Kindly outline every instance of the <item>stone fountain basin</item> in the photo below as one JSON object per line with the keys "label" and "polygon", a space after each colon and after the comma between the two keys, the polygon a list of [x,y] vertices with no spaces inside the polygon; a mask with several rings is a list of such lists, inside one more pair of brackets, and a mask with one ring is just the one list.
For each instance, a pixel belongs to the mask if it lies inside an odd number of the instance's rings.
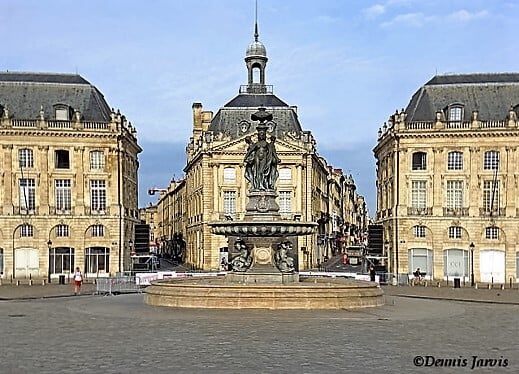
{"label": "stone fountain basin", "polygon": [[309,278],[295,283],[283,284],[238,284],[226,281],[225,277],[199,277],[188,279],[171,279],[154,282],[145,291],[145,302],[150,305],[184,308],[259,309],[350,309],[380,306],[384,304],[384,297],[382,289],[375,283],[339,278]]}
{"label": "stone fountain basin", "polygon": [[309,235],[313,233],[317,227],[317,223],[311,222],[280,220],[275,220],[271,221],[224,221],[212,222],[209,224],[212,228],[213,234],[230,236],[259,237],[275,237],[294,236]]}

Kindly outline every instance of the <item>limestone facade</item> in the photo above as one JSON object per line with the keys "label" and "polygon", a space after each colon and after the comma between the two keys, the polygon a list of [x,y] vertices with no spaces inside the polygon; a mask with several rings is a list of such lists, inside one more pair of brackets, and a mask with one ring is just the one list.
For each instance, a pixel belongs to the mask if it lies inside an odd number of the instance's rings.
{"label": "limestone facade", "polygon": [[391,272],[410,276],[419,266],[429,279],[443,280],[459,278],[461,282],[505,283],[516,282],[518,278],[519,250],[518,242],[519,208],[518,178],[519,174],[519,125],[517,118],[519,99],[519,74],[473,74],[436,76],[418,90],[405,110],[397,111],[379,131],[378,143],[374,150],[377,163],[377,221],[383,224]]}
{"label": "limestone facade", "polygon": [[210,222],[225,220],[241,220],[244,216],[250,187],[244,176],[245,169],[244,158],[249,143],[256,141],[256,125],[250,116],[262,106],[274,117],[268,124],[268,139],[275,142],[277,154],[281,161],[278,166],[277,201],[283,219],[317,222],[320,226],[315,234],[299,237],[294,248],[298,247],[298,268],[302,269],[314,267],[341,249],[345,242],[345,228],[350,238],[359,238],[367,219],[367,212],[363,199],[357,193],[353,179],[344,175],[341,169],[334,169],[318,154],[316,141],[311,132],[302,129],[297,113],[297,107],[288,105],[274,94],[272,86],[265,84],[267,56],[265,47],[259,40],[256,28],[255,39],[247,50],[245,59],[247,70],[248,84],[240,87],[239,94],[215,113],[205,110],[201,103],[193,103],[193,130],[187,146],[187,161],[184,169],[185,177],[183,181],[172,181],[171,185],[161,193],[157,206],[158,231],[156,235],[164,240],[163,251],[167,253],[173,247],[180,234],[185,243],[184,261],[195,269],[214,270],[219,268],[222,257],[230,256],[228,250],[230,246],[226,237],[215,235],[211,232]]}
{"label": "limestone facade", "polygon": [[0,166],[1,170],[0,179],[0,270],[3,278],[45,278],[53,280],[61,275],[68,276],[78,266],[87,277],[104,276],[129,269],[129,241],[133,236],[133,226],[138,218],[137,186],[138,154],[141,150],[137,144],[136,131],[119,112],[109,108],[101,93],[79,75],[26,73],[0,73],[0,80]]}

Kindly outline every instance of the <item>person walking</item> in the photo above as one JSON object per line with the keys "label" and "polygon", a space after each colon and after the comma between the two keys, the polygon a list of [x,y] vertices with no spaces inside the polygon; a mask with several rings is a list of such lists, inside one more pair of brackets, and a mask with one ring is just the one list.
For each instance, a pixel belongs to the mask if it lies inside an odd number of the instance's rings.
{"label": "person walking", "polygon": [[375,279],[376,273],[375,269],[373,265],[371,265],[369,269],[370,281],[375,282]]}
{"label": "person walking", "polygon": [[74,294],[76,295],[80,295],[81,287],[83,280],[82,274],[78,266],[76,269],[74,275]]}

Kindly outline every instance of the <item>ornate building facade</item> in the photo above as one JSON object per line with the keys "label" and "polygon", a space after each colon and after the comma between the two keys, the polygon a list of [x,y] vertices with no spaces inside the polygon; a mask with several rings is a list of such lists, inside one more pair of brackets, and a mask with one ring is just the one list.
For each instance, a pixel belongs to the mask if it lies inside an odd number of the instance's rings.
{"label": "ornate building facade", "polygon": [[80,267],[87,277],[104,276],[129,269],[129,255],[134,226],[138,218],[137,188],[138,154],[141,150],[137,143],[136,131],[124,116],[109,107],[100,91],[79,75],[36,73],[9,73],[0,73],[0,141],[2,148],[0,155],[0,223],[0,270],[3,278],[45,278],[49,280],[72,273],[75,267]]}
{"label": "ornate building facade", "polygon": [[[275,141],[277,154],[280,159],[278,167],[279,175],[276,186],[281,216],[286,219],[319,222],[318,233],[299,238],[296,244],[299,251],[299,268],[312,268],[339,250],[345,241],[344,228],[362,230],[357,225],[357,221],[366,222],[365,217],[359,220],[356,214],[368,214],[365,209],[352,208],[359,200],[352,178],[345,177],[340,169],[333,169],[318,155],[316,141],[310,131],[303,130],[299,121],[296,107],[288,105],[274,94],[272,86],[266,84],[266,65],[268,60],[265,46],[258,40],[257,25],[254,40],[247,49],[245,60],[247,70],[248,84],[240,87],[238,95],[218,110],[214,116],[212,111],[204,111],[201,103],[193,103],[193,131],[187,147],[187,163],[184,169],[186,179],[179,182],[174,181],[160,196],[157,206],[159,235],[162,239],[163,252],[170,254],[170,248],[178,248],[186,263],[197,269],[211,270],[218,269],[223,256],[228,256],[229,243],[225,237],[212,234],[209,223],[221,220],[242,220],[246,210],[248,185],[245,175],[244,158],[248,145],[256,140],[256,124],[251,119],[251,115],[263,106],[274,118],[268,122],[268,138]],[[183,252],[178,246],[185,245]]]}
{"label": "ornate building facade", "polygon": [[383,224],[385,238],[388,244],[390,272],[397,274],[410,274],[419,267],[430,278],[437,280],[459,279],[466,282],[507,283],[518,279],[519,249],[518,245],[519,205],[518,181],[519,175],[519,124],[516,119],[519,109],[519,74],[471,74],[435,76],[415,93],[406,109],[395,113],[379,132],[378,143],[374,150],[377,163],[377,221]]}

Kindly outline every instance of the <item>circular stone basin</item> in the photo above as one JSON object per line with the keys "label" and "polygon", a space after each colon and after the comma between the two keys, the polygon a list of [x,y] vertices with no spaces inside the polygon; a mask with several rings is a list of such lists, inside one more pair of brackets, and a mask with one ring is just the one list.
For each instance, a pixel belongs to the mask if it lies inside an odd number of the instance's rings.
{"label": "circular stone basin", "polygon": [[145,291],[145,302],[150,305],[186,308],[259,309],[348,309],[380,306],[384,304],[383,290],[375,283],[336,278],[307,278],[295,283],[283,284],[239,284],[226,282],[225,277],[199,277],[191,278],[171,279],[153,282]]}
{"label": "circular stone basin", "polygon": [[264,236],[278,237],[285,236],[299,236],[312,234],[315,230],[317,224],[313,222],[294,221],[284,220],[279,220],[277,221],[236,221],[228,222],[224,221],[220,222],[211,222],[210,225],[214,234],[220,235],[247,236],[245,237]]}

